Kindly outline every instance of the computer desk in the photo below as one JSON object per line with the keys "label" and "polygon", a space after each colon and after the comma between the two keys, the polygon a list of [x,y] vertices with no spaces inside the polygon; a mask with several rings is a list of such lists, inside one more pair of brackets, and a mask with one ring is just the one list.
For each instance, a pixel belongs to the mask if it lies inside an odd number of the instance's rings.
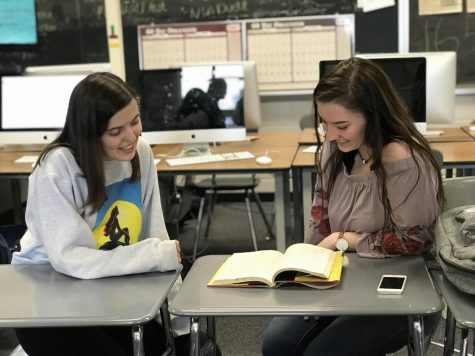
{"label": "computer desk", "polygon": [[[445,127],[434,125],[429,125],[427,129],[431,131],[443,131],[442,135],[430,136],[426,136],[426,138],[430,143],[443,142],[470,142],[475,140],[475,132],[470,132],[467,127]],[[305,128],[301,133],[299,137],[299,145],[313,145],[317,143],[316,139],[315,128]]]}
{"label": "computer desk", "polygon": [[[294,201],[299,201],[302,205],[294,204],[294,216],[295,236],[296,240],[303,241],[303,229],[307,224],[310,212],[310,209],[313,198],[315,167],[315,159],[314,154],[302,152],[310,145],[300,145],[292,163],[292,176],[294,177],[293,188],[293,192],[299,196],[294,196]],[[444,168],[449,170],[454,169],[458,169],[462,170],[475,168],[475,141],[471,140],[469,141],[441,142],[430,142],[431,148],[439,150],[443,154]],[[457,134],[459,141],[464,136]],[[470,137],[466,134],[465,137]]]}
{"label": "computer desk", "polygon": [[473,141],[467,142],[443,142],[431,143],[431,148],[439,150],[443,154],[444,164],[444,168],[449,169],[466,169],[475,168],[475,141],[471,140]]}
{"label": "computer desk", "polygon": [[267,153],[272,159],[272,165],[260,165],[256,163],[255,159],[251,159],[188,165],[171,167],[165,162],[164,158],[178,155],[182,149],[182,145],[157,145],[153,147],[154,157],[163,159],[157,164],[157,170],[159,175],[227,174],[266,173],[273,174],[275,181],[275,194],[274,198],[275,210],[276,250],[283,251],[287,248],[287,238],[292,235],[290,217],[290,199],[289,174],[294,157],[298,147],[298,132],[287,133],[277,132],[275,133],[258,133],[259,138],[254,141],[223,143],[211,148],[212,153],[218,153],[244,151],[248,151],[257,156]]}
{"label": "computer desk", "polygon": [[142,325],[155,318],[160,310],[163,324],[167,334],[167,350],[165,354],[174,353],[174,346],[168,309],[167,296],[181,271],[157,272],[87,280],[78,279],[56,272],[49,263],[35,265],[0,265],[0,277],[2,288],[0,295],[0,327],[7,328],[38,327],[114,326],[121,325],[131,325],[134,355],[144,355],[143,344]]}
{"label": "computer desk", "polygon": [[[348,253],[349,265],[344,267],[340,284],[333,288],[322,290],[307,288],[282,287],[277,289],[265,288],[211,288],[206,285],[227,256],[221,255],[209,255],[198,258],[193,265],[177,295],[170,304],[169,310],[172,314],[191,317],[191,355],[200,355],[199,326],[206,320],[208,325],[207,334],[208,340],[202,347],[212,351],[215,339],[215,330],[214,317],[219,316],[281,316],[285,315],[306,316],[312,315],[325,316],[352,315],[407,315],[411,326],[410,331],[412,342],[407,344],[413,347],[416,355],[424,355],[424,334],[422,316],[440,312],[443,308],[443,303],[432,282],[421,256],[406,256],[397,258],[377,259],[361,258],[353,253]],[[382,274],[403,274],[407,276],[406,286],[402,295],[380,295],[375,291]]]}
{"label": "computer desk", "polygon": [[[299,131],[294,132],[266,132],[250,134],[258,138],[251,141],[232,142],[219,144],[212,148],[212,152],[225,152],[250,151],[256,156],[267,154],[273,159],[272,164],[265,166],[257,164],[254,159],[202,164],[174,167],[168,166],[163,158],[157,166],[158,175],[214,174],[271,173],[275,178],[275,206],[276,242],[278,250],[283,251],[286,247],[286,236],[291,236],[289,173],[294,156],[298,146]],[[20,179],[27,179],[32,170],[32,163],[14,163],[15,160],[25,155],[38,155],[39,151],[17,150],[0,150],[0,178],[10,179],[13,197],[15,223],[23,223],[21,203]],[[154,155],[161,154],[171,156],[180,154],[182,145],[157,145],[153,147]]]}

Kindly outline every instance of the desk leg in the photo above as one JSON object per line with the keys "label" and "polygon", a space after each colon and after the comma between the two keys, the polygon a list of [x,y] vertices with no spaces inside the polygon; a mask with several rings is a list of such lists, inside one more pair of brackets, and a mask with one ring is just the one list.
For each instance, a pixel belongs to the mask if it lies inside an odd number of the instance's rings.
{"label": "desk leg", "polygon": [[468,343],[469,329],[462,326],[461,331],[460,351],[459,354],[460,356],[464,356],[468,355]]}
{"label": "desk leg", "polygon": [[314,169],[310,170],[307,170],[302,173],[302,184],[303,186],[302,191],[303,197],[302,195],[303,213],[303,221],[304,231],[308,224],[312,202],[313,202],[313,194],[314,190],[313,181]]}
{"label": "desk leg", "polygon": [[168,301],[166,298],[165,300],[161,307],[160,308],[160,314],[162,322],[166,337],[166,348],[163,354],[162,353],[163,356],[170,355],[176,355],[176,353],[171,323],[170,315],[168,311]]}
{"label": "desk leg", "polygon": [[408,334],[409,338],[408,343],[408,347],[409,355],[421,356],[425,355],[425,342],[422,316],[418,315],[408,316]]}
{"label": "desk leg", "polygon": [[286,229],[290,226],[290,203],[289,180],[289,175],[288,171],[279,171],[274,173],[275,181],[275,196],[274,200],[275,208],[276,242],[276,249],[279,251],[284,252],[287,246],[286,237],[287,233]]}
{"label": "desk leg", "polygon": [[453,355],[454,349],[455,329],[456,323],[452,313],[450,309],[448,308],[447,307],[446,323],[445,327],[444,348],[443,355]]}
{"label": "desk leg", "polygon": [[292,184],[293,190],[292,194],[293,200],[293,234],[294,242],[303,242],[303,236],[304,236],[302,223],[303,219],[303,214],[302,199],[303,195],[302,190],[302,174],[301,170],[297,168],[292,168]]}
{"label": "desk leg", "polygon": [[200,335],[200,318],[198,317],[192,317],[191,319],[190,332],[190,356],[199,356],[200,354],[200,339],[199,341]]}
{"label": "desk leg", "polygon": [[143,356],[145,355],[143,345],[143,326],[141,325],[133,325],[132,328],[133,349],[134,356]]}
{"label": "desk leg", "polygon": [[204,350],[203,349],[205,355],[215,356],[216,354],[216,347],[215,318],[210,316],[211,317],[207,317],[207,333],[206,331],[207,340],[206,344],[203,346]]}

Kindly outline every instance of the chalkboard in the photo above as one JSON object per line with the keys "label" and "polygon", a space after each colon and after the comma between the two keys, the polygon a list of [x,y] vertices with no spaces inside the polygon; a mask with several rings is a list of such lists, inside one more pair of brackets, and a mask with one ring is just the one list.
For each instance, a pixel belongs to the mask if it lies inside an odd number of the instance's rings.
{"label": "chalkboard", "polygon": [[36,0],[36,8],[38,35],[38,45],[0,45],[0,74],[10,74],[19,73],[29,66],[64,64],[91,63],[98,62],[108,62],[107,36],[105,23],[104,0],[70,0],[66,1],[50,0]]}
{"label": "chalkboard", "polygon": [[[123,26],[126,73],[127,79],[133,82],[137,78],[139,65],[138,60],[137,25],[156,23],[196,22],[223,20],[296,16],[325,15],[355,13],[355,52],[397,52],[397,5],[370,13],[362,13],[356,7],[356,0],[178,0],[121,0]],[[0,73],[18,73],[28,66],[104,62],[108,62],[108,47],[105,20],[104,0],[36,0],[39,45],[25,46],[0,46]]]}
{"label": "chalkboard", "polygon": [[142,0],[121,0],[121,7],[124,27],[146,24],[157,23],[194,22],[233,19],[238,19],[316,15],[322,15],[340,13],[353,13],[355,9],[355,0],[341,0],[337,1],[327,0],[204,0],[200,1],[194,0],[160,0],[156,1]]}
{"label": "chalkboard", "polygon": [[457,51],[457,83],[475,83],[475,14],[463,12],[454,14],[430,15],[418,16],[418,10],[417,1],[411,1],[410,14],[410,52],[427,51]]}

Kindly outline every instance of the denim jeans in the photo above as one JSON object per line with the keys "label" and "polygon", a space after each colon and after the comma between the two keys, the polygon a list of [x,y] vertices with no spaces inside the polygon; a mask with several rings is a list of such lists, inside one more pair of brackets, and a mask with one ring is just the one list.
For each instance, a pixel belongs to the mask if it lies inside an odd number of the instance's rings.
{"label": "denim jeans", "polygon": [[[408,336],[408,324],[406,316],[350,316],[328,317],[300,317],[291,316],[287,317],[275,317],[271,322],[263,338],[262,351],[264,356],[326,355],[350,356],[363,355],[383,355],[397,351],[407,344]],[[423,318],[425,335],[431,334],[435,329],[440,318],[440,314],[435,314]]]}

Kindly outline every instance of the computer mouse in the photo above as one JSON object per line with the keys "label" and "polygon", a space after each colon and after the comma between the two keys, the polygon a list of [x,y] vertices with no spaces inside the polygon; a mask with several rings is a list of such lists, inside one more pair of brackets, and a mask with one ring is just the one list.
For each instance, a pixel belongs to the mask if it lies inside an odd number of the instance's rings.
{"label": "computer mouse", "polygon": [[266,156],[259,156],[256,158],[256,162],[261,165],[270,165],[272,163],[272,159],[270,157]]}

